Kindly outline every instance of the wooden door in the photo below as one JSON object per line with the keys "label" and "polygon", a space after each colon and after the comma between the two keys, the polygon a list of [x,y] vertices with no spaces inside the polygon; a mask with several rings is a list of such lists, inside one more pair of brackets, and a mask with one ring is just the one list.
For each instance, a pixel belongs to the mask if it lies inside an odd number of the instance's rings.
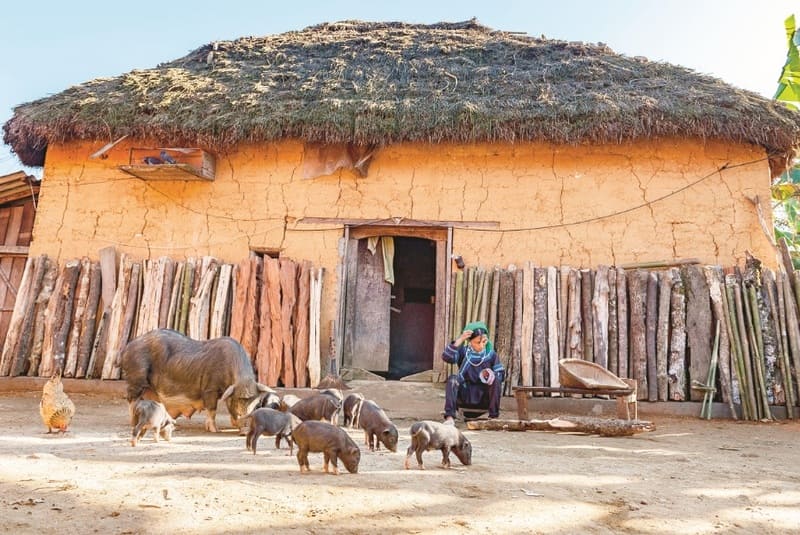
{"label": "wooden door", "polygon": [[390,335],[390,323],[391,285],[384,280],[384,267],[380,243],[375,254],[371,253],[367,247],[367,239],[350,239],[348,256],[348,273],[344,362],[347,365],[376,372],[389,371]]}
{"label": "wooden door", "polygon": [[27,247],[31,240],[31,233],[35,211],[32,203],[28,202],[20,205],[0,207],[0,244],[2,248],[0,252],[0,348],[4,343],[27,259]]}

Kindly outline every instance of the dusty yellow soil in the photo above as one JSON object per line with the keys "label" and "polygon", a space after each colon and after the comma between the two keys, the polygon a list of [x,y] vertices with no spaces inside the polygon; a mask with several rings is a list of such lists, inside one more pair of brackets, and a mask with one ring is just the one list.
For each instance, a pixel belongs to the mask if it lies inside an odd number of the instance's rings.
{"label": "dusty yellow soil", "polygon": [[[312,473],[301,475],[295,458],[275,449],[272,437],[261,437],[257,456],[245,450],[244,439],[231,429],[215,435],[203,431],[202,416],[180,421],[171,443],[154,443],[150,434],[135,447],[130,447],[127,402],[114,396],[72,394],[77,410],[70,432],[62,436],[46,435],[38,414],[39,393],[0,393],[0,491],[1,531],[12,533],[170,533],[174,534],[263,533],[720,533],[800,533],[800,423],[758,424],[716,420],[658,419],[655,431],[627,438],[605,438],[564,433],[464,431],[474,446],[474,466],[464,467],[455,460],[452,470],[438,469],[439,453],[426,453],[427,471],[402,469],[412,418],[394,419],[401,434],[397,453],[366,451],[361,431],[350,431],[363,450],[358,474],[327,475],[322,472],[322,454],[310,454]],[[218,423],[228,427],[227,414],[220,413]]]}

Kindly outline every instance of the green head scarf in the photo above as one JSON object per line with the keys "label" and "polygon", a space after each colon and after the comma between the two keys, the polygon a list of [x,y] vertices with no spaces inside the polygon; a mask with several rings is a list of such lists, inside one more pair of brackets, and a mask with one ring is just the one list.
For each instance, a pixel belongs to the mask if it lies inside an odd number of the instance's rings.
{"label": "green head scarf", "polygon": [[[472,322],[467,324],[462,331],[469,330],[473,331],[478,328],[483,328],[488,334],[489,330],[485,322],[479,321],[475,321],[477,322]],[[486,345],[486,349],[487,353],[493,351],[493,345],[490,339]]]}

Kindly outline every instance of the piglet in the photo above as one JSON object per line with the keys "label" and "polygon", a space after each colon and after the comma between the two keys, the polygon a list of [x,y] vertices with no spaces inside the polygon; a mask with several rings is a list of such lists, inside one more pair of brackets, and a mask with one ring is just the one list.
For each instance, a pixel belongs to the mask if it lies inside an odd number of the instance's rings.
{"label": "piglet", "polygon": [[392,423],[383,410],[374,401],[368,400],[363,400],[361,404],[359,420],[359,427],[363,429],[365,433],[365,444],[369,445],[370,452],[380,448],[380,443],[383,443],[386,448],[393,452],[397,450],[398,432],[396,426]]}
{"label": "piglet", "polygon": [[323,453],[324,457],[323,471],[328,472],[328,462],[332,463],[334,476],[339,474],[337,460],[341,458],[346,469],[351,473],[357,473],[360,460],[360,450],[354,441],[344,430],[325,422],[309,420],[303,422],[296,427],[292,433],[294,440],[298,447],[297,459],[299,464],[301,473],[310,471],[308,456],[308,452]]}
{"label": "piglet", "polygon": [[270,408],[259,408],[254,411],[245,417],[249,427],[246,439],[246,448],[256,454],[258,438],[262,435],[275,436],[275,448],[280,450],[280,441],[282,437],[290,448],[288,455],[291,455],[293,451],[293,444],[292,433],[294,428],[301,423],[301,420],[291,413],[283,412]]}
{"label": "piglet", "polygon": [[131,446],[135,447],[139,439],[143,437],[149,428],[153,430],[155,442],[159,442],[159,436],[163,437],[166,441],[171,441],[171,436],[175,426],[175,421],[168,413],[164,405],[157,401],[146,399],[140,399],[132,404],[131,413],[133,430],[132,431]]}
{"label": "piglet", "polygon": [[342,404],[342,411],[344,419],[343,426],[356,427],[359,423],[359,414],[361,409],[361,405],[364,399],[363,395],[359,393],[350,393],[344,400]]}
{"label": "piglet", "polygon": [[413,424],[410,429],[411,444],[407,450],[407,454],[404,465],[405,469],[409,469],[410,460],[413,453],[415,453],[419,469],[424,469],[422,458],[422,452],[437,449],[442,451],[442,467],[450,468],[449,452],[453,452],[463,465],[467,466],[471,465],[472,446],[468,439],[453,425],[446,425],[432,421],[421,421]]}
{"label": "piglet", "polygon": [[289,411],[304,421],[311,420],[321,420],[329,422],[334,425],[338,425],[338,421],[340,406],[340,402],[332,396],[324,394],[314,394],[299,401],[289,408]]}

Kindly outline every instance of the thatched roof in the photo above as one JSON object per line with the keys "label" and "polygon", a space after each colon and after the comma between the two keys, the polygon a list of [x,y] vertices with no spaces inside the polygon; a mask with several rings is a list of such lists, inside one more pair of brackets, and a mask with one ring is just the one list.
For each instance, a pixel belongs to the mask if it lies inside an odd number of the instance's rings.
{"label": "thatched roof", "polygon": [[800,139],[800,115],[768,99],[682,67],[616,54],[606,46],[550,40],[489,29],[473,21],[427,25],[349,21],[318,25],[296,32],[210,43],[173,62],[107,79],[97,79],[48,97],[18,106],[4,128],[4,139],[27,165],[42,165],[47,143],[81,139],[109,141],[123,135],[162,139],[164,144],[201,147],[221,153],[240,142],[297,138],[310,141],[384,145],[401,141],[454,142],[537,140],[565,144],[616,142],[666,136],[722,139],[763,146],[773,159],[773,169],[783,166]]}

